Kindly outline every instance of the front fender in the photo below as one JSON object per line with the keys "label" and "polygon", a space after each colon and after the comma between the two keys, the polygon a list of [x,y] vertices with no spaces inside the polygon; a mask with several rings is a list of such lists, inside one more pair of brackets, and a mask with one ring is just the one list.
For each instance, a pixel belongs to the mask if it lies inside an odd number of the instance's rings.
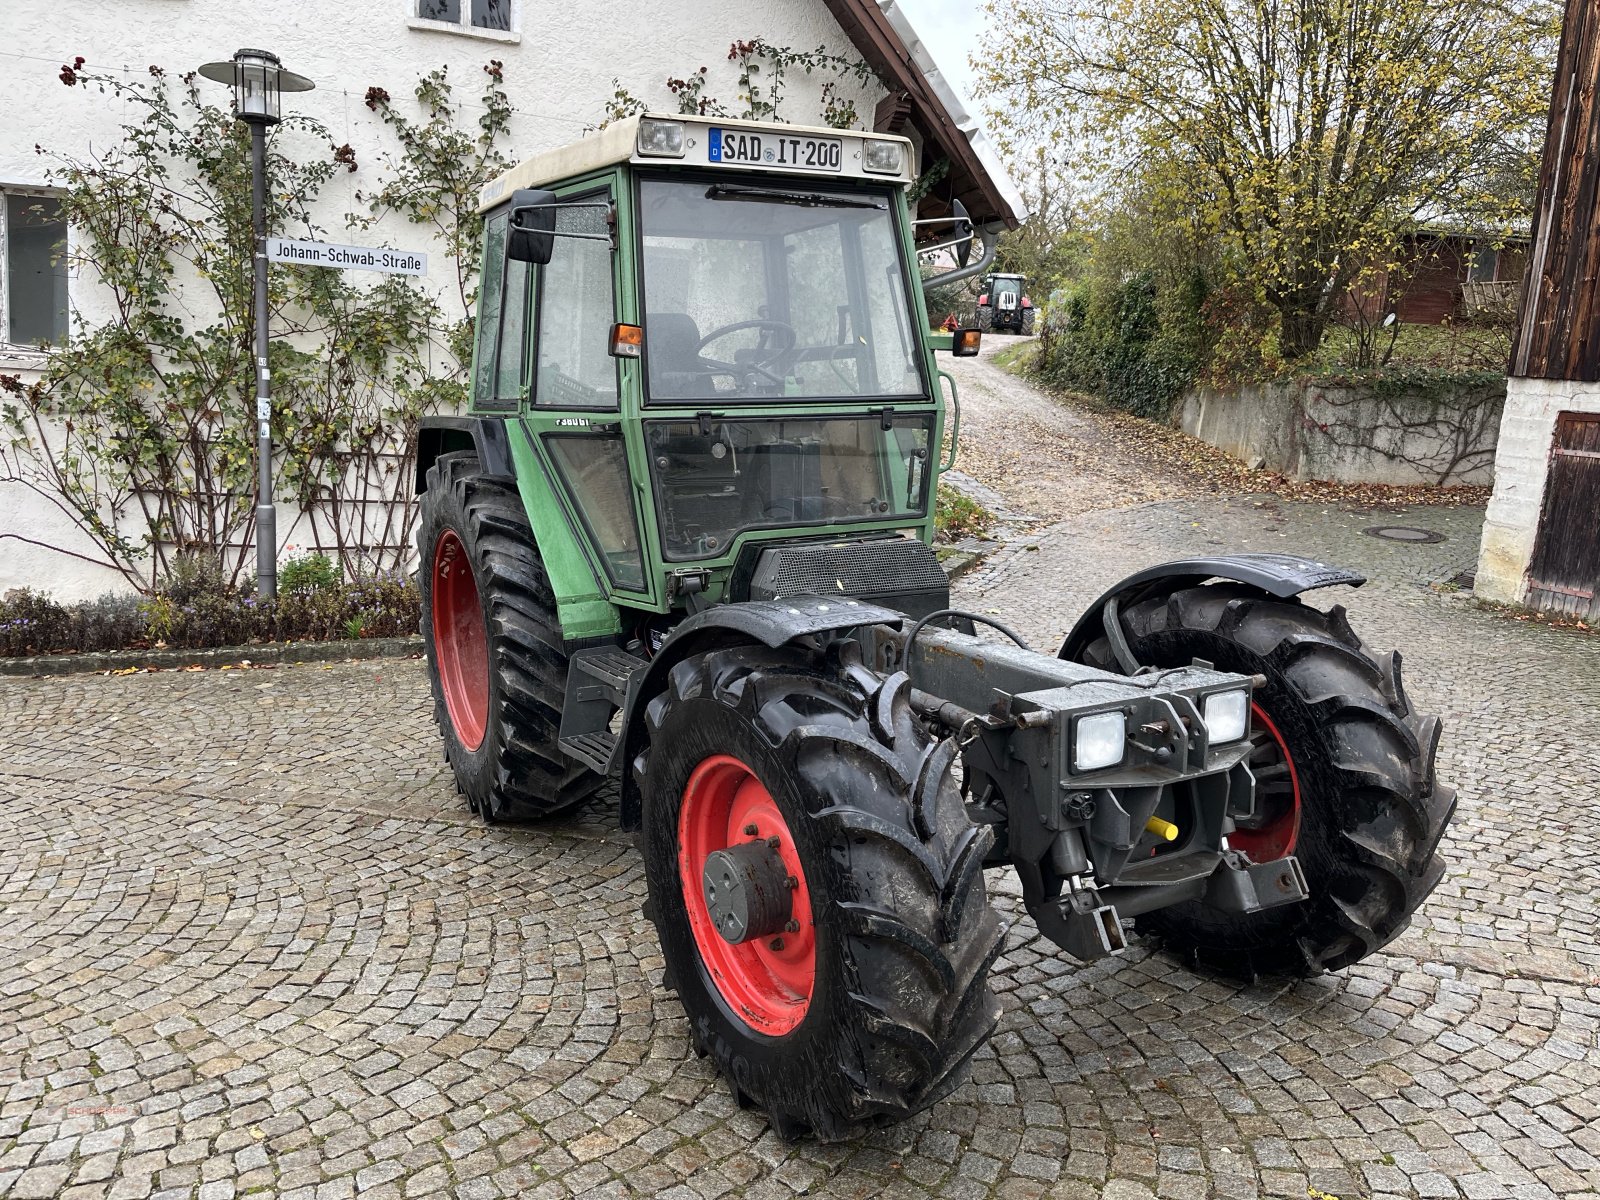
{"label": "front fender", "polygon": [[625,831],[638,829],[643,800],[631,766],[643,745],[642,718],[645,707],[665,688],[669,671],[690,655],[723,646],[757,643],[776,648],[804,636],[877,624],[897,624],[905,620],[905,614],[863,601],[830,597],[806,596],[782,600],[746,602],[714,605],[685,619],[673,629],[629,693],[621,727],[620,761],[621,771],[620,824]]}
{"label": "front fender", "polygon": [[1366,583],[1366,576],[1347,569],[1294,555],[1267,553],[1243,553],[1225,556],[1192,558],[1163,563],[1130,575],[1098,598],[1083,614],[1062,644],[1057,657],[1077,661],[1085,647],[1104,631],[1102,614],[1108,602],[1116,600],[1120,610],[1158,593],[1168,593],[1218,578],[1250,585],[1278,598],[1291,598],[1309,590],[1340,585],[1356,587]]}

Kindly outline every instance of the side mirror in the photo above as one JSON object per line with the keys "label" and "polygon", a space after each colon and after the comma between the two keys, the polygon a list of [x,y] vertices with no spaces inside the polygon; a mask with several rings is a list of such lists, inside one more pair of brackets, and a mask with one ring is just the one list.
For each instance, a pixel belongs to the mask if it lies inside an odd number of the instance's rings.
{"label": "side mirror", "polygon": [[537,189],[516,189],[513,194],[509,222],[506,253],[509,260],[526,262],[536,265],[548,265],[553,255],[557,198],[552,191]]}
{"label": "side mirror", "polygon": [[979,355],[981,342],[981,331],[976,328],[963,328],[958,330],[952,335],[951,352],[953,357],[973,357]]}
{"label": "side mirror", "polygon": [[952,199],[952,207],[954,222],[954,237],[962,239],[956,249],[957,266],[964,269],[969,261],[974,240],[974,230],[967,211],[962,203],[957,199]]}

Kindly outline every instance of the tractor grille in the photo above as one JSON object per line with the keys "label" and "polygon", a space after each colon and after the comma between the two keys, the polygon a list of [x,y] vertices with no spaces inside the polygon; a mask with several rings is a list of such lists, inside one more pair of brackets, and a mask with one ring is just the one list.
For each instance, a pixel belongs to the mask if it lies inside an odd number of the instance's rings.
{"label": "tractor grille", "polygon": [[752,600],[780,599],[805,594],[843,596],[872,601],[917,616],[948,606],[949,584],[932,548],[908,537],[846,542],[790,544],[762,551],[751,578],[749,596]]}

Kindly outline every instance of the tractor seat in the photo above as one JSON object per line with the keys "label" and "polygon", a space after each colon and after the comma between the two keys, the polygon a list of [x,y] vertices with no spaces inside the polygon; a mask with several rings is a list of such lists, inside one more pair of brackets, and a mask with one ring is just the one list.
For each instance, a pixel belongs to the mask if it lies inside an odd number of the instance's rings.
{"label": "tractor seat", "polygon": [[656,396],[684,396],[705,387],[705,368],[698,351],[701,337],[696,321],[687,314],[671,312],[646,314],[646,342],[651,390]]}

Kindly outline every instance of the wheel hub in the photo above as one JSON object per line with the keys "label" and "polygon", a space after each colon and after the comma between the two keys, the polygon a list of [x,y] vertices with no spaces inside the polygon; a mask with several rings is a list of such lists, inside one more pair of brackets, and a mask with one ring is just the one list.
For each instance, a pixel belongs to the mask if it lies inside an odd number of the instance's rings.
{"label": "wheel hub", "polygon": [[794,836],[776,802],[748,765],[729,754],[714,754],[701,761],[684,785],[678,823],[678,880],[691,931],[708,982],[733,1017],[766,1036],[783,1036],[805,1019],[816,981],[817,943],[808,884]]}
{"label": "wheel hub", "polygon": [[719,935],[730,944],[737,945],[784,931],[792,916],[792,881],[787,869],[776,849],[761,838],[709,854],[703,873],[703,886],[708,912]]}

